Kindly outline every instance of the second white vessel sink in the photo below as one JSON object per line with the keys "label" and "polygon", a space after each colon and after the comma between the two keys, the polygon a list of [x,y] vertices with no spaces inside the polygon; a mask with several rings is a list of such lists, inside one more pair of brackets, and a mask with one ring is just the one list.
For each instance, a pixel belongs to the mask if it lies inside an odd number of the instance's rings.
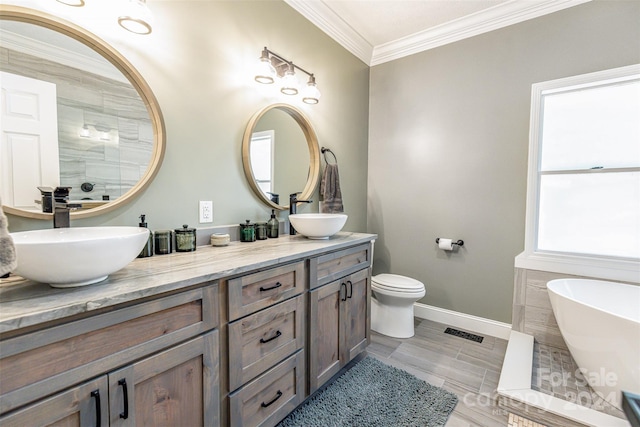
{"label": "second white vessel sink", "polygon": [[326,239],[340,231],[349,217],[345,214],[304,213],[306,214],[295,214],[289,215],[290,222],[298,233],[312,239]]}
{"label": "second white vessel sink", "polygon": [[105,280],[108,275],[121,269],[137,257],[149,237],[149,230],[141,227],[93,227],[59,228],[11,233],[15,246],[18,264],[15,274],[34,281],[46,283],[58,288],[84,286]]}

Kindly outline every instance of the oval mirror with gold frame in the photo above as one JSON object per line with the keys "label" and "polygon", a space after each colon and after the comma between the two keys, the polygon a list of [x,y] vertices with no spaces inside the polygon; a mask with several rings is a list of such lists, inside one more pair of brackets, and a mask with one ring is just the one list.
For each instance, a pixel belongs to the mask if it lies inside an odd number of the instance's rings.
{"label": "oval mirror with gold frame", "polygon": [[[158,103],[151,89],[142,76],[118,51],[93,34],[74,24],[36,10],[10,5],[0,5],[0,30],[8,42],[14,35],[19,46],[21,39],[27,40],[39,33],[48,32],[54,50],[74,52],[75,48],[86,51],[87,55],[78,60],[77,72],[73,62],[77,55],[68,55],[67,61],[58,67],[54,54],[41,58],[62,74],[68,70],[79,75],[78,79],[94,80],[108,84],[112,81],[118,89],[108,95],[111,101],[108,111],[84,106],[85,115],[80,119],[76,105],[62,105],[60,92],[64,91],[65,82],[54,83],[54,108],[58,122],[50,139],[55,141],[52,157],[60,156],[59,161],[48,162],[60,165],[50,176],[58,175],[58,183],[41,179],[38,185],[46,187],[72,186],[67,182],[75,177],[77,184],[73,184],[71,199],[80,201],[84,207],[70,213],[75,218],[91,217],[111,211],[131,201],[149,185],[158,172],[165,153],[166,137],[163,117]],[[22,186],[22,197],[12,204],[3,196],[3,209],[6,213],[34,219],[51,219],[52,213],[43,213],[38,206],[32,207],[19,202],[31,202],[33,198],[38,199],[40,193],[34,183],[42,165],[16,168],[10,172],[3,172],[2,181],[11,181],[2,188],[3,195],[7,190],[12,195]],[[31,71],[22,73],[18,60],[13,63],[2,63],[3,76],[10,75],[28,79],[17,84],[28,83]],[[87,163],[103,173],[88,173],[78,178],[78,165]],[[1,161],[6,162],[7,147],[18,142],[7,142],[6,135],[2,135],[4,146]],[[94,68],[105,72],[81,74],[92,61],[97,64]],[[24,157],[34,157],[26,143],[27,148],[13,149],[19,153],[21,149],[28,154]],[[71,148],[62,141],[66,138],[77,141]],[[69,121],[78,119],[73,124],[75,130],[70,130]],[[23,169],[30,169],[30,174],[19,175]],[[3,133],[7,133],[8,121],[3,124]],[[17,34],[15,29],[25,30],[26,34]],[[76,87],[67,92],[82,93]],[[74,80],[73,76],[64,74],[68,81]],[[59,46],[53,46],[54,41],[59,39]],[[26,191],[35,191],[32,198]],[[61,110],[67,115],[60,119]],[[102,195],[98,192],[98,188],[104,189]],[[111,163],[102,160],[108,157]]]}
{"label": "oval mirror with gold frame", "polygon": [[289,209],[288,202],[290,194],[300,192],[298,199],[309,200],[319,183],[320,171],[320,154],[317,136],[311,124],[301,111],[287,104],[273,104],[262,109],[252,116],[244,133],[242,145],[242,157],[244,172],[250,186],[259,199],[273,209],[284,210]]}

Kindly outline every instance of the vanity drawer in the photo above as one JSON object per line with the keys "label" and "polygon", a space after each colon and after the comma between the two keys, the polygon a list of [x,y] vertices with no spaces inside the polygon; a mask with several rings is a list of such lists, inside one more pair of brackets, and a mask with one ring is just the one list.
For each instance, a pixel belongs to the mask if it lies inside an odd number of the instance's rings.
{"label": "vanity drawer", "polygon": [[369,243],[334,252],[312,259],[310,264],[311,276],[310,289],[318,287],[365,268],[371,266],[371,246]]}
{"label": "vanity drawer", "polygon": [[229,395],[230,405],[230,425],[239,427],[274,426],[300,404],[304,399],[304,378],[305,373],[304,358],[304,350],[299,351],[261,376],[235,392]]}
{"label": "vanity drawer", "polygon": [[234,322],[229,323],[228,327],[229,345],[229,390],[234,390],[249,380],[256,377],[276,363],[303,347],[304,343],[304,321],[305,317],[304,296],[301,295]]}
{"label": "vanity drawer", "polygon": [[0,383],[0,414],[7,411],[96,376],[207,331],[217,326],[219,317],[218,300],[218,283],[212,285],[124,308],[2,341],[0,348],[0,369],[2,376]]}
{"label": "vanity drawer", "polygon": [[228,280],[229,320],[232,321],[302,293],[306,289],[305,263],[302,261],[251,274]]}

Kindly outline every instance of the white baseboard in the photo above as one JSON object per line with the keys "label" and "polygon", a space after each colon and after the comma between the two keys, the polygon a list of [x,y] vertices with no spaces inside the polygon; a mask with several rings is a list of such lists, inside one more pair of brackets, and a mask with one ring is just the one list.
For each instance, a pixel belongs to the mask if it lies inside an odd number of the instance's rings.
{"label": "white baseboard", "polygon": [[501,322],[441,308],[420,303],[414,303],[414,316],[423,319],[429,320],[474,332],[499,338],[508,340],[511,332],[511,324]]}

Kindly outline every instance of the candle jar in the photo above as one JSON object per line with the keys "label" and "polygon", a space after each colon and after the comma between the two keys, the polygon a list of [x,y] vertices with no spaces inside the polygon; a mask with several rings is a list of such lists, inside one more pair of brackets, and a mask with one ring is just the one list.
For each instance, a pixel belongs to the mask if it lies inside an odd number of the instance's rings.
{"label": "candle jar", "polygon": [[255,229],[256,239],[259,240],[266,240],[267,238],[267,223],[265,222],[258,222],[260,223],[255,223]]}
{"label": "candle jar", "polygon": [[175,229],[176,247],[176,252],[188,252],[196,250],[196,228],[189,228],[187,224],[184,224],[182,229]]}
{"label": "candle jar", "polygon": [[243,242],[253,242],[256,240],[255,235],[255,225],[250,223],[250,220],[246,220],[246,224],[239,224],[240,226],[240,241]]}
{"label": "candle jar", "polygon": [[159,230],[154,233],[154,241],[155,253],[156,255],[169,254],[173,251],[173,235],[172,231],[168,230]]}

